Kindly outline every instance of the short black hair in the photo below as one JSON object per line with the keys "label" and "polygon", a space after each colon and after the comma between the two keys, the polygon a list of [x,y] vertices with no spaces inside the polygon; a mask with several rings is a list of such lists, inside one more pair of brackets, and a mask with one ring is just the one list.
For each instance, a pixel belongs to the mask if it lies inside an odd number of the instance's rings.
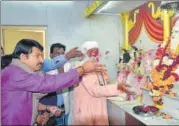
{"label": "short black hair", "polygon": [[12,57],[16,59],[20,59],[20,55],[23,53],[24,54],[30,54],[32,52],[32,48],[35,47],[41,50],[42,52],[43,50],[43,49],[42,45],[38,42],[34,40],[30,39],[21,39],[17,44],[13,53],[12,52]]}
{"label": "short black hair", "polygon": [[123,54],[123,63],[128,63],[129,62],[131,58],[129,52],[127,52]]}
{"label": "short black hair", "polygon": [[1,70],[8,66],[12,61],[12,55],[11,54],[9,55],[5,55],[1,57]]}
{"label": "short black hair", "polygon": [[50,118],[49,116],[49,119],[44,126],[57,126],[57,124],[58,124],[55,116],[51,116]]}
{"label": "short black hair", "polygon": [[60,43],[55,43],[51,45],[50,49],[50,53],[53,53],[55,47],[56,48],[63,48],[65,52],[66,48],[66,46]]}

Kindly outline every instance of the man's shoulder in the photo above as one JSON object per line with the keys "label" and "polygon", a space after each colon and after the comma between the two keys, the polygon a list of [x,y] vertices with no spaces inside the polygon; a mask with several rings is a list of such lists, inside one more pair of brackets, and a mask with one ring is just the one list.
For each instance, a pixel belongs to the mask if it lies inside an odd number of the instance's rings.
{"label": "man's shoulder", "polygon": [[19,75],[20,71],[19,73],[20,68],[16,67],[18,66],[12,65],[8,65],[7,67],[2,70],[1,74],[1,78],[2,86],[6,85],[7,87],[7,83],[13,80],[16,80],[20,74]]}
{"label": "man's shoulder", "polygon": [[10,65],[3,69],[2,71],[2,75],[7,75],[5,76],[10,75],[12,77],[17,76],[21,73],[25,71],[21,68],[17,66],[10,64]]}

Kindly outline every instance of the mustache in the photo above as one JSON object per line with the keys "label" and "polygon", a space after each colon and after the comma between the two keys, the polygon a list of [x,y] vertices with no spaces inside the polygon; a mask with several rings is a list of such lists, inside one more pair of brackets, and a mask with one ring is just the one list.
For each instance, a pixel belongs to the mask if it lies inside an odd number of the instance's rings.
{"label": "mustache", "polygon": [[36,66],[42,66],[43,63],[40,63]]}

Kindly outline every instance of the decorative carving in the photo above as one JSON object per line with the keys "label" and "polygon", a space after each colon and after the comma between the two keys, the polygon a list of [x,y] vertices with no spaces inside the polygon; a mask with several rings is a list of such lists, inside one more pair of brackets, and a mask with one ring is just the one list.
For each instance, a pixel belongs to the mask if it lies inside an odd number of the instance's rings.
{"label": "decorative carving", "polygon": [[154,8],[155,6],[154,2],[149,2],[148,5],[149,9],[150,7],[152,11],[151,14],[152,12],[152,17],[155,19],[159,19],[159,18],[163,21],[164,33],[164,42],[168,41],[168,40],[170,36],[170,29],[171,31],[170,23],[171,17],[174,15],[175,11],[176,10],[172,10],[162,9],[159,7],[157,7],[156,12]]}
{"label": "decorative carving", "polygon": [[134,11],[134,17],[133,22],[130,18],[128,24],[129,30],[128,28],[129,32],[134,26],[136,22],[137,14],[139,13],[139,9],[138,9]]}
{"label": "decorative carving", "polygon": [[129,12],[122,12],[120,15],[121,18],[123,22],[129,18]]}
{"label": "decorative carving", "polygon": [[84,13],[85,17],[90,17],[88,16],[92,15],[93,12],[101,5],[103,5],[101,4],[105,1],[94,1],[89,7],[85,9]]}
{"label": "decorative carving", "polygon": [[135,24],[136,22],[137,14],[139,13],[139,9],[137,9],[136,11],[135,9],[134,15],[134,19],[133,23]]}
{"label": "decorative carving", "polygon": [[128,21],[128,31],[130,31],[134,26],[136,22],[137,16],[138,12],[139,14],[139,9],[138,9],[134,11],[134,17],[132,22],[132,19],[129,19],[129,14],[131,13],[128,12],[124,12],[120,14],[122,15],[120,15],[123,22],[124,23],[127,19]]}
{"label": "decorative carving", "polygon": [[152,12],[152,17],[155,19],[161,18],[162,13],[161,12],[161,8],[159,7],[155,10],[157,11],[154,10],[155,4],[154,6],[154,2],[149,2],[148,5],[149,9],[150,7]]}

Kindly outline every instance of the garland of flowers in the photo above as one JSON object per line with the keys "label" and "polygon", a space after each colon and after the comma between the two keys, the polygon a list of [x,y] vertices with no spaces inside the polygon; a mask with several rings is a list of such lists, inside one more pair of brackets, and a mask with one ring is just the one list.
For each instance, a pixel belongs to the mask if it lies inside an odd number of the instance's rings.
{"label": "garland of flowers", "polygon": [[[178,68],[179,62],[179,55],[171,58],[171,55],[174,56],[172,53],[167,50],[170,42],[170,39],[165,46],[165,48],[161,47],[161,44],[157,50],[156,54],[156,58],[154,61],[155,66],[153,67],[152,72],[152,85],[150,94],[152,97],[154,104],[154,105],[158,106],[162,106],[163,104],[162,97],[164,94],[168,94],[171,96],[176,96],[176,93],[171,90],[173,88],[173,84],[177,81],[179,80],[179,74],[174,71]],[[163,62],[164,57],[170,59],[166,61],[168,62]],[[174,59],[175,57],[175,61]]]}

